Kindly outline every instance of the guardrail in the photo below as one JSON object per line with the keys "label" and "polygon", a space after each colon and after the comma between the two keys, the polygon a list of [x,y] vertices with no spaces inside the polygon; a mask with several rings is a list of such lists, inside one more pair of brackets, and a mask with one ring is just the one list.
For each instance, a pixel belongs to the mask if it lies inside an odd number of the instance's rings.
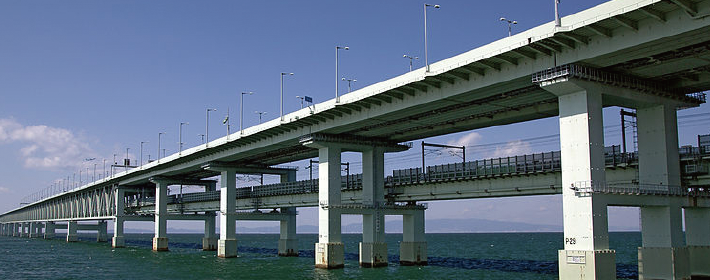
{"label": "guardrail", "polygon": [[646,195],[682,196],[705,197],[710,197],[710,189],[706,188],[691,188],[675,185],[643,184],[608,184],[604,182],[598,183],[590,181],[580,181],[574,183],[569,187],[579,195],[585,195],[593,193],[612,194]]}

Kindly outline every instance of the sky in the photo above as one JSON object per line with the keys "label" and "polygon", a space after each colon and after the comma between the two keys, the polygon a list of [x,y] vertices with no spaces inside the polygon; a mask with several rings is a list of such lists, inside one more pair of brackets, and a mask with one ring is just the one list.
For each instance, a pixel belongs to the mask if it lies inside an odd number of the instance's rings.
{"label": "sky", "polygon": [[[403,0],[377,1],[182,1],[178,0],[130,1],[24,1],[2,0],[0,4],[0,181],[0,213],[16,208],[25,196],[81,172],[86,180],[86,169],[93,176],[94,163],[99,174],[103,172],[104,158],[109,165],[115,157],[124,158],[128,147],[130,159],[140,158],[140,142],[145,141],[143,153],[144,161],[157,156],[158,132],[164,132],[160,146],[170,155],[178,150],[178,127],[181,122],[190,122],[182,131],[186,148],[202,143],[207,108],[218,109],[210,115],[210,139],[225,135],[228,129],[221,123],[229,111],[233,131],[238,130],[240,92],[255,92],[244,97],[244,126],[251,126],[260,122],[256,111],[266,112],[265,121],[279,116],[280,72],[294,72],[284,79],[285,113],[301,108],[298,96],[311,96],[317,104],[333,97],[335,72],[335,46],[348,46],[351,50],[339,52],[340,77],[358,80],[351,85],[355,89],[397,76],[409,70],[409,61],[403,54],[420,57],[414,63],[415,68],[423,67],[423,3]],[[553,0],[479,1],[441,0],[441,9],[428,11],[429,61],[439,61],[508,36],[508,27],[499,17],[517,20],[513,34],[553,20]],[[488,128],[432,138],[424,141],[469,146],[467,160],[559,150],[557,117],[519,124]],[[562,221],[560,196],[531,197],[430,202],[427,219],[459,217],[560,225]],[[698,134],[709,134],[708,105],[679,112],[680,145],[696,144]],[[606,145],[619,144],[620,136],[618,108],[606,108],[605,113]],[[420,150],[387,156],[387,170],[418,166]],[[610,209],[610,228],[638,222],[637,209]],[[598,5],[602,0],[562,1],[559,12],[564,16]],[[299,223],[317,225],[316,208],[299,209]],[[434,164],[460,160],[446,151],[427,155],[427,162]],[[359,155],[345,154],[343,160],[351,162],[352,173],[359,172]],[[299,179],[308,178],[307,162],[297,162]],[[341,93],[347,92],[347,83],[339,83]],[[242,178],[238,184],[249,185],[255,182]],[[343,219],[347,224],[359,218]]]}

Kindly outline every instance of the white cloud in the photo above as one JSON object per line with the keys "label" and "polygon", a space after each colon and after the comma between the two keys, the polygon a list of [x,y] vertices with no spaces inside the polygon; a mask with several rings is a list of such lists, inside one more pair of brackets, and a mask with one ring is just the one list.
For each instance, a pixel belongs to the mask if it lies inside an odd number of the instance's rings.
{"label": "white cloud", "polygon": [[67,168],[74,169],[82,164],[82,159],[94,156],[95,152],[87,145],[83,139],[67,129],[51,127],[44,125],[28,126],[24,126],[12,119],[0,119],[0,143],[9,143],[13,142],[20,143],[25,146],[20,149],[19,153],[23,158],[24,166],[30,168],[45,168],[49,169],[60,168]]}
{"label": "white cloud", "polygon": [[5,187],[0,187],[0,193],[10,193],[11,191],[11,190]]}
{"label": "white cloud", "polygon": [[460,138],[456,139],[455,139],[447,143],[448,145],[457,146],[468,146],[472,145],[480,140],[482,137],[479,133],[475,132],[471,132]]}
{"label": "white cloud", "polygon": [[515,141],[509,142],[502,146],[497,147],[487,155],[487,158],[507,157],[512,156],[529,154],[533,153],[529,143],[518,140]]}

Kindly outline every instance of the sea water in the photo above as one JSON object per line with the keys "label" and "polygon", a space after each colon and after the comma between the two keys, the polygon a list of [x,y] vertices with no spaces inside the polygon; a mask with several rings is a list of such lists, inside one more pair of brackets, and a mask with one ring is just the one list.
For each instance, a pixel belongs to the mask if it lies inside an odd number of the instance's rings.
{"label": "sea water", "polygon": [[[202,234],[169,234],[169,252],[152,252],[151,234],[126,234],[126,248],[111,248],[110,243],[96,243],[94,235],[80,235],[80,242],[66,243],[60,234],[54,239],[50,240],[13,237],[0,237],[0,279],[557,279],[557,251],[562,248],[563,233],[463,233],[459,234],[426,234],[429,266],[400,266],[398,262],[401,234],[386,234],[389,254],[389,266],[380,268],[360,268],[358,264],[358,244],[362,237],[358,234],[342,234],[345,245],[345,268],[332,270],[316,269],[314,265],[314,245],[317,241],[317,234],[299,234],[299,257],[277,257],[278,234],[238,234],[239,254],[237,258],[224,259],[216,257],[216,252],[201,251]],[[616,250],[617,274],[619,278],[637,279],[637,250],[641,242],[640,232],[612,232],[610,236],[610,247]]]}

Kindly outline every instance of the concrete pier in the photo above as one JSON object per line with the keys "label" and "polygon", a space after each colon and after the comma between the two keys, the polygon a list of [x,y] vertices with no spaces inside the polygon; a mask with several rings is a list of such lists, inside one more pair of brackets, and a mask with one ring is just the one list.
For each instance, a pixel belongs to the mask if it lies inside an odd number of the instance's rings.
{"label": "concrete pier", "polygon": [[45,223],[44,238],[45,239],[53,239],[55,236],[55,222],[51,221],[49,221]]}
{"label": "concrete pier", "polygon": [[324,145],[317,147],[319,152],[319,205],[318,209],[319,225],[319,242],[315,244],[315,266],[318,268],[342,268],[344,265],[344,245],[341,238],[341,213],[336,209],[331,209],[329,205],[339,205],[341,202],[341,147],[334,144]]}
{"label": "concrete pier", "polygon": [[[278,245],[278,256],[298,256],[298,246],[296,218],[296,207],[284,207],[280,209],[282,214],[287,214],[288,218],[280,221],[280,237]],[[296,170],[291,170],[279,176],[282,183],[291,182],[296,181]]]}
{"label": "concrete pier", "polygon": [[[202,242],[203,246],[203,251],[217,251],[217,247],[218,239],[216,235],[216,223],[215,221],[216,215],[214,211],[206,211],[204,215],[205,215],[204,231],[204,236]],[[205,185],[205,192],[211,192],[216,190],[216,182],[211,182]]]}
{"label": "concrete pier", "polygon": [[710,278],[710,250],[710,221],[710,208],[685,208],[686,243],[688,248],[689,260],[689,266],[691,277],[703,277]]}
{"label": "concrete pier", "polygon": [[66,241],[69,242],[77,242],[78,240],[77,229],[78,231],[78,225],[77,221],[68,221],[67,226],[67,232]]}
{"label": "concrete pier", "polygon": [[425,213],[423,209],[410,215],[403,215],[403,239],[400,245],[400,264],[408,266],[413,265],[428,265],[427,254],[427,244],[425,238]]}
{"label": "concrete pier", "polygon": [[363,172],[363,206],[370,206],[376,210],[368,214],[363,214],[362,218],[363,222],[363,239],[359,246],[359,262],[362,267],[376,267],[387,266],[388,262],[387,253],[387,245],[385,242],[385,228],[384,213],[377,210],[379,206],[384,205],[384,149],[377,147],[373,147],[362,152]]}
{"label": "concrete pier", "polygon": [[167,224],[167,201],[168,197],[167,194],[168,182],[155,178],[151,178],[151,182],[155,184],[155,189],[156,193],[155,198],[155,212],[154,216],[155,220],[155,235],[153,239],[153,251],[168,251]]}
{"label": "concrete pier", "polygon": [[[682,208],[673,201],[667,201],[665,206],[649,206],[640,208],[641,218],[642,244],[638,251],[639,261],[639,278],[644,279],[686,279],[690,277],[689,254],[688,248],[684,246],[682,223]],[[658,105],[654,104],[637,109],[638,131],[639,168],[639,188],[672,187],[677,187],[681,186],[679,159],[676,108],[671,105]]]}
{"label": "concrete pier", "polygon": [[280,237],[278,245],[278,256],[298,256],[298,240],[296,234],[296,207],[284,207],[280,209],[282,214],[288,214],[288,218],[280,221]]}
{"label": "concrete pier", "polygon": [[236,170],[232,168],[226,168],[224,169],[220,169],[220,210],[219,214],[220,226],[220,236],[218,242],[218,257],[226,258],[237,257],[236,221]]}
{"label": "concrete pier", "polygon": [[112,238],[112,248],[121,248],[125,247],[124,230],[124,226],[125,218],[124,220],[125,212],[125,190],[119,186],[114,190],[115,196],[115,213],[113,227],[114,225],[114,234]]}
{"label": "concrete pier", "polygon": [[98,221],[97,226],[98,227],[97,234],[97,242],[107,242],[108,240],[108,233],[107,229],[108,223],[104,220],[100,220],[102,221]]}
{"label": "concrete pier", "polygon": [[604,153],[604,136],[602,116],[602,88],[594,83],[576,80],[561,80],[544,84],[543,88],[558,96],[562,174],[563,198],[564,248],[558,252],[560,279],[616,279],[615,251],[609,249],[607,205],[604,199],[592,193],[579,193],[577,189],[589,189],[606,184]]}

